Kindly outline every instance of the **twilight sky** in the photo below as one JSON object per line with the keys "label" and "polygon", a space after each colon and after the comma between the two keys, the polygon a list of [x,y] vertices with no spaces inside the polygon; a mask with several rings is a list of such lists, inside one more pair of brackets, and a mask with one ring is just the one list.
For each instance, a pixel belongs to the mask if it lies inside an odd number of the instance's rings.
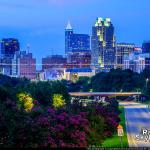
{"label": "twilight sky", "polygon": [[110,17],[115,27],[115,33],[117,38],[117,42],[129,42],[137,44],[140,47],[144,39],[145,40],[150,40],[150,13],[149,8],[150,4],[150,0],[0,0],[0,39],[3,38],[13,37],[18,38],[21,44],[21,50],[25,50],[27,44],[30,44],[30,50],[37,59],[37,63],[41,63],[41,58],[53,54],[64,54],[64,30],[69,19],[76,33],[86,33],[91,35],[91,30],[94,23],[97,17]]}

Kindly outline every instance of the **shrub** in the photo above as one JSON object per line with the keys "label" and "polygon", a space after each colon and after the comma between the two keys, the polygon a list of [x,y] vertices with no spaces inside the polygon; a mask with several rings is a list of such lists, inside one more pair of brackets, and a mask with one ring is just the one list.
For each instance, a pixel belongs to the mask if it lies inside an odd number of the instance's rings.
{"label": "shrub", "polygon": [[[77,115],[69,114],[63,109],[62,111],[58,111],[52,108],[41,107],[41,105],[36,101],[34,102],[34,106],[31,111],[27,113],[21,109],[18,109],[15,104],[15,103],[10,100],[6,100],[3,104],[0,104],[0,123],[1,121],[0,128],[0,147],[17,148],[46,148],[69,147],[88,147],[87,137],[89,130],[89,123],[87,119],[87,114],[82,112]],[[24,97],[24,94],[21,94],[20,97]]]}

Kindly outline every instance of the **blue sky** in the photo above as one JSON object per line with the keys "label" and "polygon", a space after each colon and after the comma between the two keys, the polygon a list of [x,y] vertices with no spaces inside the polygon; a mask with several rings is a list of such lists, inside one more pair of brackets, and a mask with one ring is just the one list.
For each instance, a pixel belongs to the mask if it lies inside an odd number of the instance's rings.
{"label": "blue sky", "polygon": [[0,0],[0,39],[2,38],[13,37],[18,38],[21,44],[21,50],[25,50],[27,44],[30,44],[31,51],[36,58],[38,63],[41,63],[41,58],[53,54],[64,54],[64,30],[69,19],[76,33],[86,33],[91,35],[92,26],[94,23],[97,17],[110,17],[115,27],[115,33],[117,38],[117,42],[129,42],[137,44],[139,46],[142,44],[143,40],[150,40],[150,13],[149,8],[150,4],[150,0]]}

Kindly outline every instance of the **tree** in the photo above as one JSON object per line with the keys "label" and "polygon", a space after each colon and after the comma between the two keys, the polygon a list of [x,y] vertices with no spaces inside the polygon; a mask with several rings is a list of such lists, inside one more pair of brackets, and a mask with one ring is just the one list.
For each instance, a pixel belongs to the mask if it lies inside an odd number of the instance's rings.
{"label": "tree", "polygon": [[18,102],[18,107],[21,109],[23,109],[27,112],[31,111],[33,107],[34,106],[32,97],[30,95],[23,93],[21,93],[17,95],[18,99],[17,104]]}
{"label": "tree", "polygon": [[6,99],[9,95],[9,93],[5,87],[1,86],[0,87],[0,99],[1,101],[5,101]]}
{"label": "tree", "polygon": [[98,92],[114,92],[116,91],[120,92],[121,88],[124,91],[128,91],[128,92],[132,91],[136,91],[138,89],[142,89],[143,87],[143,79],[141,75],[132,71],[128,69],[129,70],[113,69],[109,71],[111,72],[105,73],[102,72],[97,74],[93,77],[92,76],[91,82],[93,90],[93,91]]}
{"label": "tree", "polygon": [[66,105],[66,104],[65,100],[64,100],[62,95],[58,94],[54,94],[53,97],[53,104],[54,108],[60,108]]}
{"label": "tree", "polygon": [[149,97],[150,99],[150,78],[147,84],[147,87],[145,91],[145,95]]}
{"label": "tree", "polygon": [[31,94],[31,95],[34,99],[39,101],[40,103],[41,104],[45,106],[53,104],[52,103],[52,84],[49,82],[35,82],[31,83],[23,89],[25,90],[23,91],[27,91],[26,92]]}
{"label": "tree", "polygon": [[79,78],[76,83],[76,84],[80,86],[80,91],[82,92],[86,92],[90,91],[91,85],[91,78],[89,77],[79,77]]}
{"label": "tree", "polygon": [[52,95],[57,94],[61,94],[65,100],[66,104],[66,105],[70,105],[71,100],[69,99],[71,99],[69,94],[68,91],[67,87],[60,81],[55,81],[51,82],[52,87],[51,85],[52,89],[52,94],[51,92]]}

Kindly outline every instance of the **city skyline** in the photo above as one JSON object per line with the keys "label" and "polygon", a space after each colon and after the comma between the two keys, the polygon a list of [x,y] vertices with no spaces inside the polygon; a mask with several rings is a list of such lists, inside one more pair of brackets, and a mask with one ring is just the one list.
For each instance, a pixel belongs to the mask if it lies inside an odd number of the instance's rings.
{"label": "city skyline", "polygon": [[97,17],[107,17],[111,18],[115,28],[115,34],[117,38],[117,42],[121,42],[134,43],[139,46],[141,46],[143,41],[150,39],[150,33],[149,29],[150,21],[146,19],[150,16],[150,12],[148,11],[148,7],[150,3],[148,0],[140,1],[142,0],[136,0],[136,7],[134,2],[127,0],[126,2],[122,2],[109,0],[103,1],[105,0],[82,0],[82,3],[78,0],[72,0],[71,2],[68,0],[60,0],[59,2],[55,0],[30,0],[20,2],[19,0],[12,0],[11,2],[7,0],[0,0],[0,11],[2,15],[0,17],[0,39],[5,38],[15,38],[19,39],[21,46],[21,50],[25,50],[27,44],[30,44],[32,53],[37,59],[37,63],[41,63],[41,58],[53,54],[64,54],[65,50],[65,44],[64,39],[65,35],[64,31],[69,19],[76,33],[87,34],[91,35],[92,31],[92,27]]}
{"label": "city skyline", "polygon": [[150,0],[0,0],[0,148],[60,148],[111,149],[128,149],[137,148],[146,149],[150,148],[150,62],[150,13],[149,8],[150,4]]}

